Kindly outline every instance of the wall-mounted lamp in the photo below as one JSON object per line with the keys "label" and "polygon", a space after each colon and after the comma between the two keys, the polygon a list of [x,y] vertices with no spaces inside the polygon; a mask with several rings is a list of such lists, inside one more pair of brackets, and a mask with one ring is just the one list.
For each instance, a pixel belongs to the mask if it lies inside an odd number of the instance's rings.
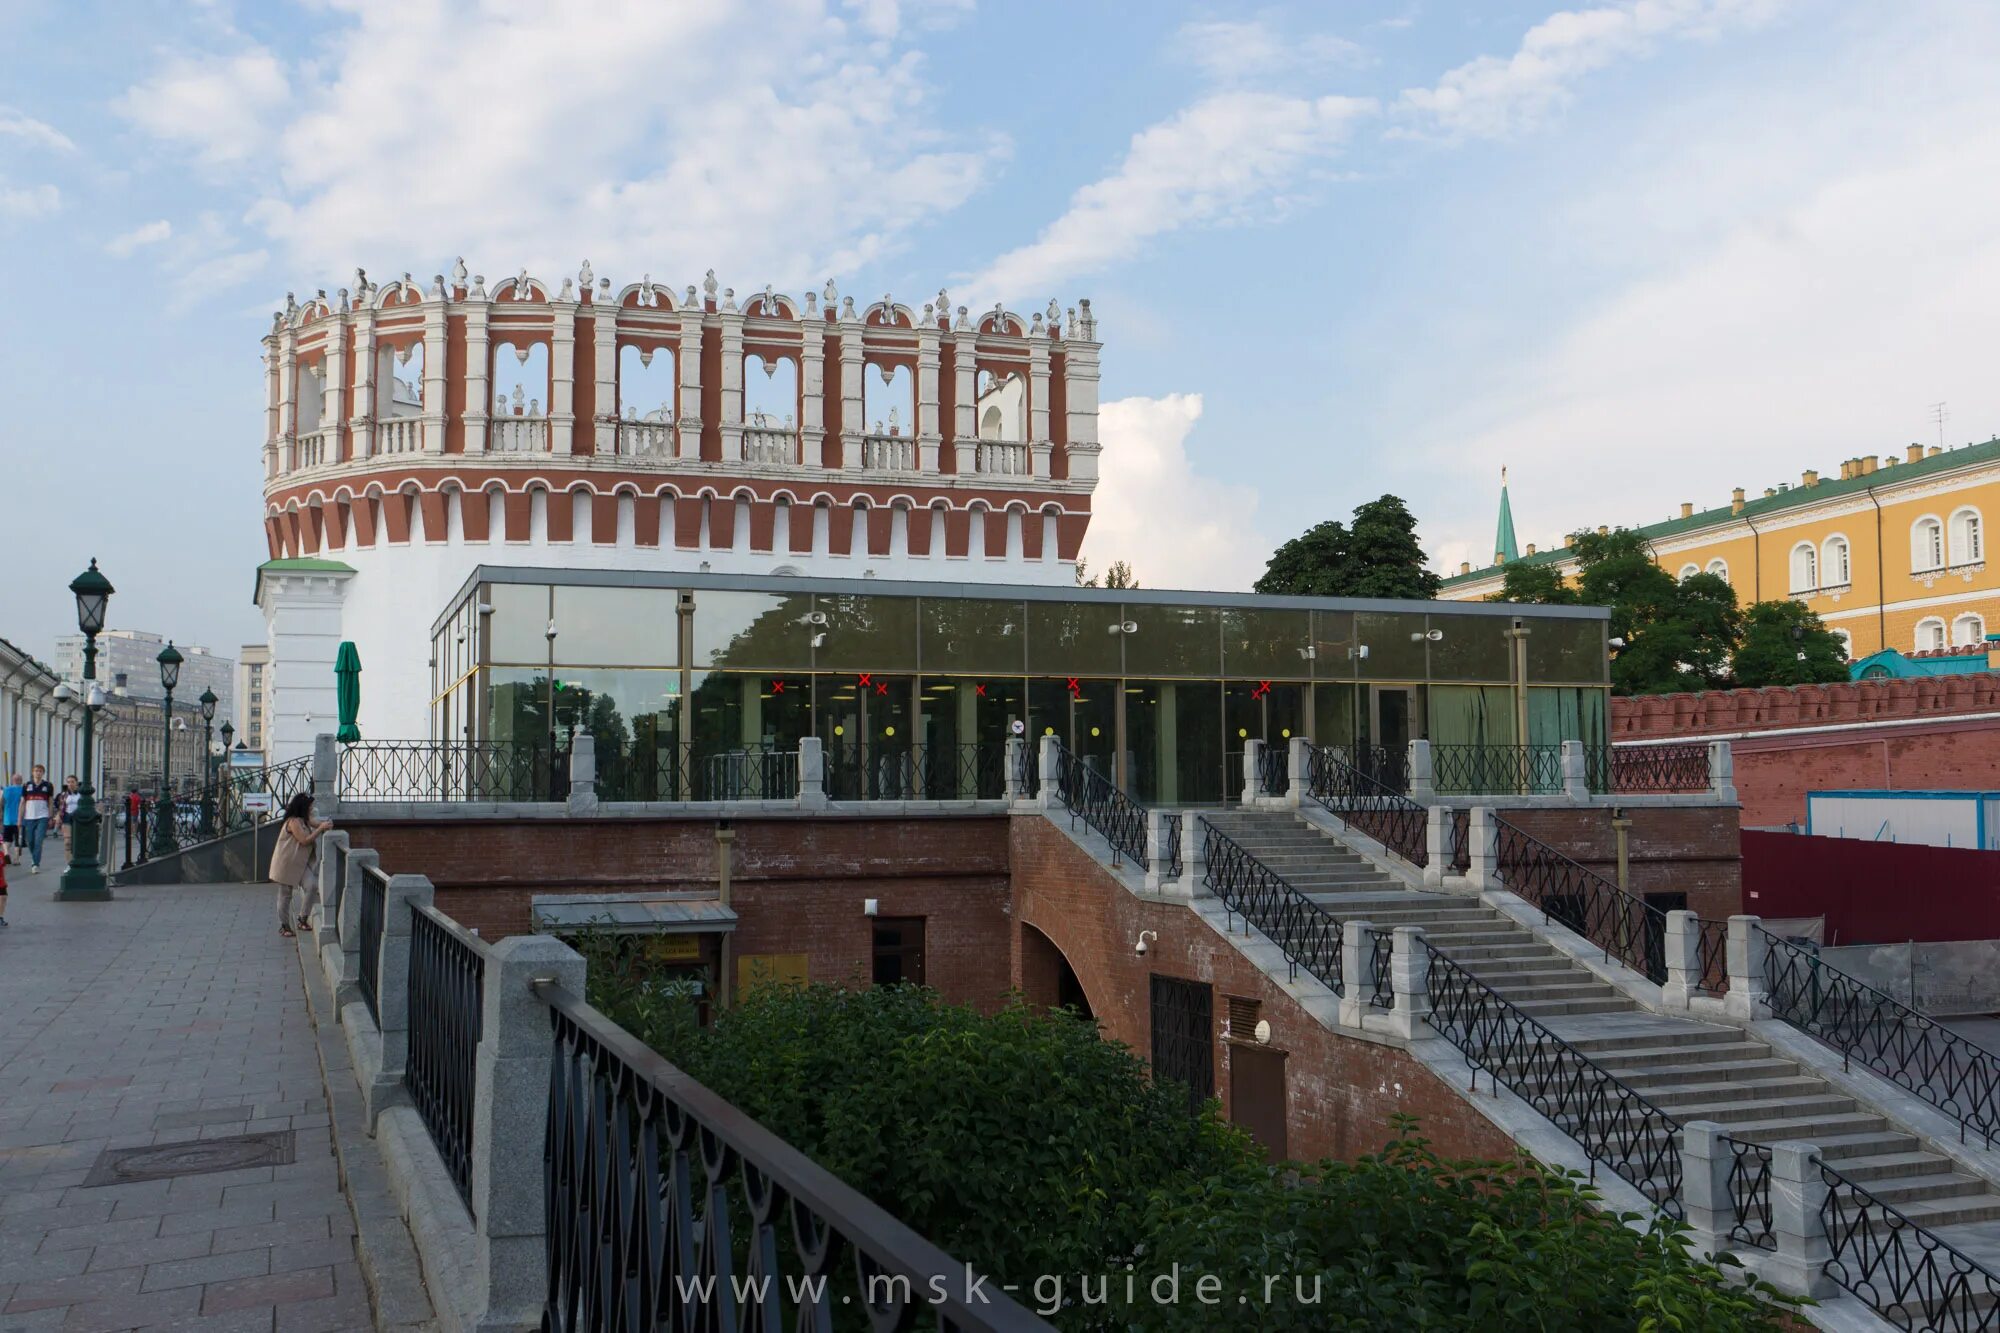
{"label": "wall-mounted lamp", "polygon": [[1623,637],[1614,636],[1608,639],[1608,646],[1614,649],[1623,649],[1626,645],[1626,641]]}
{"label": "wall-mounted lamp", "polygon": [[1129,635],[1136,633],[1139,627],[1136,622],[1128,620],[1111,624],[1108,628],[1108,633]]}
{"label": "wall-mounted lamp", "polygon": [[1135,955],[1144,956],[1149,952],[1149,939],[1157,942],[1158,936],[1157,930],[1142,930],[1139,934],[1134,947]]}
{"label": "wall-mounted lamp", "polygon": [[828,636],[824,631],[811,636],[811,646],[815,649],[823,647]]}
{"label": "wall-mounted lamp", "polygon": [[875,898],[868,898],[864,900],[863,910],[864,916],[871,918],[877,917],[879,913],[879,900]]}
{"label": "wall-mounted lamp", "polygon": [[1298,650],[1299,654],[1304,660],[1316,660],[1317,652],[1316,645],[1308,645]]}
{"label": "wall-mounted lamp", "polygon": [[1348,650],[1349,657],[1354,660],[1366,660],[1369,655],[1369,647],[1365,644],[1352,645]]}
{"label": "wall-mounted lamp", "polygon": [[1268,1045],[1272,1036],[1272,1029],[1268,1020],[1259,1019],[1253,1030],[1254,1040],[1261,1045]]}
{"label": "wall-mounted lamp", "polygon": [[828,618],[825,612],[816,610],[809,613],[806,617],[806,623],[817,626],[825,626],[828,622]]}

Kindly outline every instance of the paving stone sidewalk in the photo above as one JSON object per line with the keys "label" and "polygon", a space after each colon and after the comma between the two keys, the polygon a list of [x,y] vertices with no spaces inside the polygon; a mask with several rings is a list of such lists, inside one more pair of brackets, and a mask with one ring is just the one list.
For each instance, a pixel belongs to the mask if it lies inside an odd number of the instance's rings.
{"label": "paving stone sidewalk", "polygon": [[[0,1333],[35,1330],[210,1329],[302,1333],[371,1327],[368,1293],[355,1258],[354,1223],[339,1183],[315,1038],[292,942],[276,935],[271,889],[263,886],[172,886],[125,888],[111,904],[54,903],[59,857],[51,857],[38,876],[10,866],[9,928],[0,932]],[[96,1185],[85,1183],[107,1150],[191,1144],[156,1166],[162,1177]],[[272,1133],[262,1161],[290,1135],[290,1163],[196,1173],[235,1137]]]}

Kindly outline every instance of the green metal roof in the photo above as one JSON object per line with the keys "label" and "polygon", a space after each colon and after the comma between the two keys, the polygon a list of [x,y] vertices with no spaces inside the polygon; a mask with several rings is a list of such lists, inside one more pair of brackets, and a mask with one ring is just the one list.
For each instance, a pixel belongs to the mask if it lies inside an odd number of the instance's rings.
{"label": "green metal roof", "polygon": [[262,579],[268,574],[299,573],[342,573],[351,574],[356,572],[352,566],[340,561],[320,558],[282,558],[265,561],[257,567],[253,590],[253,604],[261,604]]}
{"label": "green metal roof", "polygon": [[[1811,486],[1796,485],[1772,495],[1748,499],[1739,514],[1729,504],[1690,515],[1639,527],[1637,531],[1649,540],[1663,539],[1746,518],[1750,519],[1844,496],[1859,493],[2000,459],[2000,436],[1912,462],[1897,463],[1869,474],[1843,478],[1824,478]],[[1507,562],[1537,565],[1559,562],[1570,557],[1568,546]],[[1443,579],[1441,588],[1468,583],[1502,572],[1498,565]]]}
{"label": "green metal roof", "polygon": [[1505,471],[1503,467],[1499,515],[1494,548],[1497,556],[1504,562],[1510,562],[1518,558],[1518,551],[1506,480]]}

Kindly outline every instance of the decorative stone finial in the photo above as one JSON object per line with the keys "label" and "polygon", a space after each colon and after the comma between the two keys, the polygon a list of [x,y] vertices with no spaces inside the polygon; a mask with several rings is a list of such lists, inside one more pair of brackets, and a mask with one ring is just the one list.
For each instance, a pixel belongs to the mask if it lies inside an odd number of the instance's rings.
{"label": "decorative stone finial", "polygon": [[485,300],[488,296],[485,286],[483,274],[474,274],[472,280],[472,287],[470,293],[472,299]]}
{"label": "decorative stone finial", "polygon": [[587,258],[581,262],[578,279],[578,287],[585,292],[589,292],[593,290],[595,283],[592,267]]}
{"label": "decorative stone finial", "polygon": [[934,306],[939,317],[948,323],[950,318],[951,308],[950,298],[946,289],[940,287]]}
{"label": "decorative stone finial", "polygon": [[968,331],[972,328],[969,318],[969,308],[965,305],[958,305],[956,314],[955,330],[963,330]]}
{"label": "decorative stone finial", "polygon": [[598,301],[608,303],[611,298],[611,288],[610,279],[604,278],[598,280]]}
{"label": "decorative stone finial", "polygon": [[514,289],[514,297],[517,301],[529,299],[530,285],[527,271],[524,267],[518,271]]}
{"label": "decorative stone finial", "polygon": [[738,309],[734,296],[733,288],[724,289],[721,309],[726,312],[734,312]]}
{"label": "decorative stone finial", "polygon": [[840,318],[844,321],[852,321],[857,318],[854,305],[854,298],[850,296],[841,297],[842,304]]}
{"label": "decorative stone finial", "polygon": [[326,304],[327,300],[327,293],[326,289],[316,289],[316,302],[320,304]]}
{"label": "decorative stone finial", "polygon": [[685,288],[684,309],[694,310],[699,308],[699,303],[695,286],[691,284]]}
{"label": "decorative stone finial", "polygon": [[1009,330],[1009,322],[1002,303],[996,302],[992,313],[996,332],[1005,333]]}
{"label": "decorative stone finial", "polygon": [[803,298],[805,317],[810,318],[816,315],[818,311],[818,298],[816,293],[807,289]]}
{"label": "decorative stone finial", "polygon": [[658,299],[655,286],[652,282],[649,271],[643,275],[639,293],[639,305],[647,307],[652,307],[658,305]]}
{"label": "decorative stone finial", "polygon": [[834,309],[838,296],[836,285],[830,277],[826,282],[823,292],[823,298],[825,305],[828,310]]}
{"label": "decorative stone finial", "polygon": [[927,302],[923,308],[922,321],[923,326],[928,327],[933,325],[935,318],[935,306],[931,303]]}
{"label": "decorative stone finial", "polygon": [[1060,322],[1061,312],[1057,301],[1052,297],[1046,309],[1046,316],[1047,322],[1052,328]]}
{"label": "decorative stone finial", "polygon": [[442,300],[446,294],[444,274],[434,274],[433,283],[430,290],[430,295]]}
{"label": "decorative stone finial", "polygon": [[706,271],[702,285],[704,298],[709,299],[715,298],[719,285],[715,271],[711,268]]}
{"label": "decorative stone finial", "polygon": [[349,288],[343,287],[337,290],[337,309],[339,313],[346,314],[350,311]]}
{"label": "decorative stone finial", "polygon": [[1085,340],[1094,340],[1095,321],[1091,308],[1091,304],[1088,298],[1081,298],[1078,303],[1080,312],[1079,327],[1081,337]]}
{"label": "decorative stone finial", "polygon": [[1067,312],[1067,318],[1064,326],[1071,337],[1076,336],[1077,324],[1077,313],[1075,307],[1070,307]]}
{"label": "decorative stone finial", "polygon": [[765,317],[772,317],[777,314],[778,308],[772,284],[767,283],[763,289],[760,310]]}
{"label": "decorative stone finial", "polygon": [[358,298],[365,298],[369,290],[369,285],[364,268],[357,267],[354,278],[354,292]]}
{"label": "decorative stone finial", "polygon": [[524,399],[525,397],[523,388],[518,382],[513,389],[511,397],[511,403],[514,415],[519,416],[523,414]]}
{"label": "decorative stone finial", "polygon": [[461,255],[456,260],[452,270],[452,280],[454,287],[467,287],[468,272],[467,265]]}
{"label": "decorative stone finial", "polygon": [[562,302],[570,302],[573,298],[572,280],[565,276],[557,299]]}

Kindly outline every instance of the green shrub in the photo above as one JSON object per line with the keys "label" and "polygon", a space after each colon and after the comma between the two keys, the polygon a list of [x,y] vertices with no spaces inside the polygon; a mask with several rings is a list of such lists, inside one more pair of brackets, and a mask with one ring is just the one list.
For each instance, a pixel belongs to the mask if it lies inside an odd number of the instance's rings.
{"label": "green shrub", "polygon": [[[1154,1087],[1141,1060],[1071,1013],[1036,1013],[1017,1001],[995,1015],[943,1003],[922,988],[764,987],[701,1029],[685,996],[656,987],[621,941],[588,940],[592,1003],[696,1078],[954,1256],[1017,1288],[1016,1297],[1065,1329],[1517,1329],[1711,1332],[1780,1328],[1773,1292],[1691,1258],[1683,1229],[1662,1225],[1643,1235],[1602,1210],[1587,1184],[1522,1157],[1503,1163],[1442,1161],[1407,1121],[1381,1153],[1358,1161],[1268,1166],[1245,1135],[1214,1112],[1190,1118],[1180,1089]],[[1152,1283],[1179,1272],[1174,1300],[1156,1304]]]}

